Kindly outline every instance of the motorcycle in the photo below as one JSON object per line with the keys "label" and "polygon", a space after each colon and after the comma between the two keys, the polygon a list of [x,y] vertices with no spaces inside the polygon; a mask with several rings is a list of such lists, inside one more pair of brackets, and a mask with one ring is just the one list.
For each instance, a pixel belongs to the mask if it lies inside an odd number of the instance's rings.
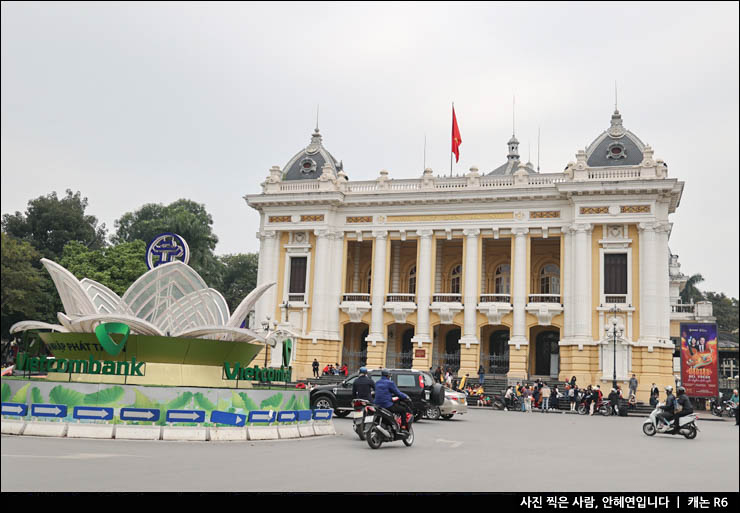
{"label": "motorcycle", "polygon": [[649,436],[653,436],[657,433],[674,434],[680,434],[689,439],[695,439],[699,430],[696,424],[697,414],[690,414],[679,419],[679,433],[670,433],[673,427],[673,422],[665,420],[663,417],[658,417],[658,414],[662,412],[664,407],[664,403],[659,403],[647,419],[643,422],[643,432]]}
{"label": "motorcycle", "polygon": [[[597,403],[594,408],[594,412],[604,416],[608,416],[612,414],[611,408],[608,400]],[[590,404],[588,404],[586,400],[582,400],[579,404],[577,410],[580,415],[584,415],[589,414],[590,408]]]}
{"label": "motorcycle", "polygon": [[365,441],[366,439],[366,435],[369,425],[372,421],[372,416],[367,416],[368,405],[372,404],[371,402],[363,399],[353,399],[352,403],[353,407],[352,418],[353,416],[353,429],[358,436],[360,440]]}
{"label": "motorcycle", "polygon": [[716,416],[721,417],[725,414],[729,417],[733,417],[735,413],[735,405],[730,401],[722,401],[721,404],[718,400],[713,398],[710,404],[711,413]]}
{"label": "motorcycle", "polygon": [[[366,415],[372,415],[372,420],[365,432],[366,441],[372,449],[379,449],[384,442],[391,442],[401,440],[409,448],[414,442],[414,433],[412,424],[414,416],[411,412],[412,406],[411,402],[404,400],[403,403],[408,410],[406,416],[408,431],[404,432],[401,428],[401,417],[388,410],[372,404],[366,404],[365,409]],[[394,397],[394,402],[398,399]]]}

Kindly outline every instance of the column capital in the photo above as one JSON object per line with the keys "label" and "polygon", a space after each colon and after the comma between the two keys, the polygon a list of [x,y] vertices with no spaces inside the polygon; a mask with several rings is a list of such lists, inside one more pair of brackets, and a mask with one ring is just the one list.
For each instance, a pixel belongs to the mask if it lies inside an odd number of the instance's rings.
{"label": "column capital", "polygon": [[381,239],[382,240],[387,239],[388,235],[388,231],[386,230],[373,230],[372,233],[373,237],[377,239]]}
{"label": "column capital", "polygon": [[516,236],[522,236],[527,235],[529,231],[529,227],[515,227],[511,229],[512,234]]}
{"label": "column capital", "polygon": [[328,228],[317,228],[319,229],[314,229],[314,235],[317,237],[322,238],[326,238],[331,236],[332,234]]}
{"label": "column capital", "polygon": [[656,222],[655,225],[655,231],[658,233],[670,233],[670,232],[672,228],[672,223],[668,222]]}
{"label": "column capital", "polygon": [[653,222],[643,222],[638,224],[638,228],[641,232],[646,231],[655,231],[657,227],[657,223]]}
{"label": "column capital", "polygon": [[468,228],[463,230],[463,235],[468,238],[476,237],[480,235],[480,229],[479,229]]}
{"label": "column capital", "polygon": [[434,231],[430,229],[425,229],[421,230],[417,230],[417,235],[421,238],[432,238],[434,233]]}
{"label": "column capital", "polygon": [[276,238],[277,236],[277,231],[273,230],[264,230],[257,233],[257,238],[261,239],[267,239]]}
{"label": "column capital", "polygon": [[588,233],[592,231],[594,226],[590,223],[575,223],[570,227],[572,231],[577,233],[579,232]]}

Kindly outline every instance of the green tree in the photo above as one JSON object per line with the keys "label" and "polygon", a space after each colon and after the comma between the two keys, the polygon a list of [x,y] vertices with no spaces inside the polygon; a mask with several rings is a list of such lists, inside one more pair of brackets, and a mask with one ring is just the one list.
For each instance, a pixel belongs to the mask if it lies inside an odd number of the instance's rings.
{"label": "green tree", "polygon": [[221,275],[221,281],[219,290],[224,296],[232,313],[235,309],[246,296],[255,288],[257,283],[258,253],[249,253],[247,254],[232,254],[220,256],[218,258],[223,267]]}
{"label": "green tree", "polygon": [[135,240],[141,240],[148,243],[158,235],[165,232],[177,233],[187,241],[191,254],[189,264],[212,286],[219,288],[223,267],[213,253],[219,238],[212,231],[213,219],[203,205],[187,199],[180,199],[166,206],[161,204],[146,204],[136,211],[126,213],[119,219],[115,221],[116,232],[111,238],[114,243],[131,242]]}
{"label": "green tree", "polygon": [[87,198],[82,198],[80,192],[73,193],[68,189],[64,198],[58,199],[56,191],[29,201],[25,214],[16,211],[14,215],[4,214],[2,218],[2,230],[12,236],[30,243],[43,257],[56,260],[61,257],[64,246],[70,241],[79,241],[91,249],[99,249],[106,246],[106,231],[105,224],[99,224],[96,217],[85,213],[88,203]]}
{"label": "green tree", "polygon": [[680,294],[681,299],[683,303],[688,303],[702,301],[704,300],[704,296],[701,291],[697,288],[697,284],[704,280],[701,274],[695,274],[688,278],[685,286]]}
{"label": "green tree", "polygon": [[723,340],[727,340],[738,341],[738,332],[740,320],[738,299],[727,297],[724,293],[706,292],[705,295],[707,300],[712,302],[713,308],[713,314],[716,319],[718,330]]}
{"label": "green tree", "polygon": [[72,241],[65,246],[60,264],[71,272],[79,279],[87,278],[97,281],[122,296],[132,283],[148,270],[145,261],[146,244],[140,240],[119,244],[100,249],[94,250],[77,241]]}
{"label": "green tree", "polygon": [[39,314],[40,302],[43,281],[40,270],[33,265],[38,262],[39,254],[29,243],[22,241],[2,232],[1,281],[1,293],[0,306],[1,323],[0,331],[3,338],[9,338],[9,329],[14,323],[24,320],[36,319]]}

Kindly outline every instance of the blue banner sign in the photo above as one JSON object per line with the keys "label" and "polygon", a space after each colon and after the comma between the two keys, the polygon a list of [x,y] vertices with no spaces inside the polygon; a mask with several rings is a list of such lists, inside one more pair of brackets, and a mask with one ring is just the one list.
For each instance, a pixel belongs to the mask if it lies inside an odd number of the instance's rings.
{"label": "blue banner sign", "polygon": [[123,421],[133,421],[156,422],[160,417],[160,410],[158,409],[125,408],[121,408],[119,418]]}
{"label": "blue banner sign", "polygon": [[214,410],[211,414],[210,421],[213,423],[222,424],[240,427],[244,426],[247,419],[247,415],[242,414],[238,414]]}
{"label": "blue banner sign", "polygon": [[280,411],[277,417],[277,421],[282,423],[285,422],[294,422],[298,421],[298,411]]}
{"label": "blue banner sign", "polygon": [[73,410],[73,419],[98,420],[113,420],[113,408],[76,406]]}
{"label": "blue banner sign", "polygon": [[166,422],[173,423],[180,422],[197,423],[201,423],[205,421],[206,412],[201,410],[168,410],[166,414]]}
{"label": "blue banner sign", "polygon": [[313,417],[313,413],[312,410],[299,410],[297,413],[298,418],[296,419],[300,422],[306,422],[311,421]]}
{"label": "blue banner sign", "polygon": [[275,411],[250,411],[248,421],[250,423],[270,423],[274,421],[275,415]]}
{"label": "blue banner sign", "polygon": [[31,416],[40,417],[44,417],[63,418],[67,416],[67,405],[45,404],[32,404],[31,407]]}
{"label": "blue banner sign", "polygon": [[313,419],[316,420],[329,420],[331,419],[333,414],[333,410],[329,409],[325,409],[327,410],[314,410]]}
{"label": "blue banner sign", "polygon": [[28,405],[24,403],[11,403],[4,402],[2,405],[2,415],[6,415],[25,416],[28,412]]}

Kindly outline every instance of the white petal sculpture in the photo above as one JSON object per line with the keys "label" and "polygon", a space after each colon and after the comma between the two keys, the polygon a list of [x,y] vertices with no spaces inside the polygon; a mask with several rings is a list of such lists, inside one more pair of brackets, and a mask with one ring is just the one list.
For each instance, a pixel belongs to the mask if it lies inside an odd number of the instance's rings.
{"label": "white petal sculpture", "polygon": [[197,337],[244,342],[256,340],[264,343],[264,336],[240,326],[257,301],[275,282],[265,284],[253,290],[240,304],[231,317],[226,301],[217,290],[209,288],[197,272],[182,262],[174,261],[154,268],[143,275],[132,284],[122,298],[107,287],[87,277],[80,281],[64,267],[48,259],[41,259],[44,265],[51,275],[65,309],[64,313],[59,312],[57,316],[61,324],[57,325],[34,321],[24,321],[14,324],[10,329],[11,333],[35,329],[48,329],[63,332],[92,333],[98,324],[106,322],[120,322],[128,324],[134,334],[191,338]]}

